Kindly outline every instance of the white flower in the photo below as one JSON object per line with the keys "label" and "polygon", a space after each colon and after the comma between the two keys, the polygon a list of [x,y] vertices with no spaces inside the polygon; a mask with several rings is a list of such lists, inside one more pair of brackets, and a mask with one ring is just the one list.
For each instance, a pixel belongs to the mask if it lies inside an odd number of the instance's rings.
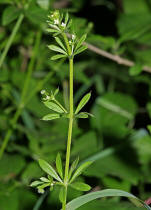
{"label": "white flower", "polygon": [[65,27],[66,25],[63,21],[61,24],[62,27]]}
{"label": "white flower", "polygon": [[72,38],[73,41],[76,37],[73,33]]}
{"label": "white flower", "polygon": [[46,91],[45,90],[41,90],[41,93],[42,95],[46,93]]}
{"label": "white flower", "polygon": [[72,41],[69,41],[70,46],[72,43]]}
{"label": "white flower", "polygon": [[59,20],[57,19],[55,19],[54,22],[55,25],[59,24]]}
{"label": "white flower", "polygon": [[47,95],[46,98],[46,100],[49,100],[50,98],[51,97]]}

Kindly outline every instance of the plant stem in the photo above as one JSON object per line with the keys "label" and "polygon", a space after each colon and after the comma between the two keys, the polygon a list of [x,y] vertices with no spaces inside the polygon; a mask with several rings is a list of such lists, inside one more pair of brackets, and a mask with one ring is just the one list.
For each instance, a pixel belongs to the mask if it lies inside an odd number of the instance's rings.
{"label": "plant stem", "polygon": [[30,81],[33,70],[34,65],[35,61],[39,46],[41,36],[41,32],[38,32],[37,35],[34,48],[33,51],[33,56],[31,58],[28,69],[27,68],[27,73],[23,88],[20,101],[16,111],[13,118],[11,122],[12,126],[7,132],[2,144],[1,148],[0,149],[0,159],[1,159],[6,148],[10,138],[13,132],[13,131],[17,124],[18,119],[22,112],[22,108],[23,109],[25,105],[25,101],[27,94]]}
{"label": "plant stem", "polygon": [[72,137],[73,120],[73,59],[71,49],[69,45],[69,42],[67,37],[65,33],[63,33],[64,40],[66,44],[68,52],[69,58],[69,86],[70,90],[69,103],[69,122],[68,133],[67,146],[66,155],[65,172],[64,178],[65,192],[65,200],[63,204],[62,205],[62,209],[65,210],[66,210],[67,191],[68,179],[69,168],[70,158],[71,143]]}
{"label": "plant stem", "polygon": [[22,14],[20,14],[16,23],[10,36],[6,45],[2,54],[1,53],[0,62],[0,69],[3,64],[5,58],[7,54],[10,47],[11,46],[17,32],[21,24],[24,17],[24,15]]}

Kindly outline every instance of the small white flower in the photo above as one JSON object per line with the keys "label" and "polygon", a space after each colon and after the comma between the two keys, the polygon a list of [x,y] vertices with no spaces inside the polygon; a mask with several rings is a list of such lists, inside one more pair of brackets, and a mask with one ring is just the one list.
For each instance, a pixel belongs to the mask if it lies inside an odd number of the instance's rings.
{"label": "small white flower", "polygon": [[62,27],[65,27],[66,25],[63,21],[61,24]]}
{"label": "small white flower", "polygon": [[57,19],[55,19],[54,22],[55,25],[59,24],[59,20]]}
{"label": "small white flower", "polygon": [[55,184],[51,183],[51,187],[52,186]]}
{"label": "small white flower", "polygon": [[46,91],[45,90],[41,90],[41,93],[42,95],[46,93]]}
{"label": "small white flower", "polygon": [[51,97],[47,95],[46,98],[46,100],[49,100],[50,98]]}
{"label": "small white flower", "polygon": [[72,40],[75,40],[76,37],[73,33],[72,38]]}
{"label": "small white flower", "polygon": [[69,41],[70,46],[72,43],[72,41]]}

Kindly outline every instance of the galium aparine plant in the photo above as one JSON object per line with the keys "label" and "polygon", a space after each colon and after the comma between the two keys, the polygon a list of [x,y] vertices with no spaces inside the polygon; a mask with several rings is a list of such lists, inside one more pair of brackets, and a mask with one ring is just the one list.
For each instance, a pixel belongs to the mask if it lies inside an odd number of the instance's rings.
{"label": "galium aparine plant", "polygon": [[79,165],[78,164],[79,159],[77,158],[70,166],[70,157],[72,137],[73,121],[77,118],[87,118],[92,115],[86,112],[81,112],[81,110],[89,100],[91,96],[91,93],[87,93],[81,100],[78,105],[74,111],[73,96],[73,88],[74,58],[76,55],[84,51],[87,47],[83,43],[86,38],[86,33],[80,38],[77,37],[76,33],[71,31],[72,20],[70,20],[67,12],[64,16],[58,10],[51,13],[48,17],[48,22],[47,20],[49,28],[46,30],[51,33],[56,41],[57,45],[48,45],[49,49],[57,53],[51,57],[51,60],[55,60],[63,58],[67,58],[69,62],[69,111],[57,100],[57,95],[60,89],[57,89],[53,92],[49,93],[45,90],[42,90],[41,93],[43,97],[42,102],[43,100],[44,105],[52,111],[51,113],[41,118],[46,121],[53,120],[63,117],[68,119],[69,123],[68,131],[67,144],[66,154],[65,169],[63,169],[63,165],[61,157],[59,153],[56,158],[56,171],[49,163],[42,159],[39,160],[39,164],[42,170],[47,173],[47,177],[42,177],[38,180],[31,183],[31,186],[37,188],[39,193],[44,193],[46,187],[49,187],[51,192],[57,184],[60,188],[59,198],[62,204],[62,209],[64,210],[66,209],[67,193],[69,186],[77,190],[84,191],[88,191],[92,188],[89,185],[82,182],[77,182],[76,179],[92,162],[89,161]]}

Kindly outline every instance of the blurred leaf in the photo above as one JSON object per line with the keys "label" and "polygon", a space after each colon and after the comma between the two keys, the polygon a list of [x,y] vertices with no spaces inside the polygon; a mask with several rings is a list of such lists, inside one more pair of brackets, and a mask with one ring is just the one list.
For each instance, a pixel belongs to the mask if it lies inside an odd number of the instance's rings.
{"label": "blurred leaf", "polygon": [[14,177],[15,176],[21,172],[21,171],[25,166],[25,162],[24,158],[20,155],[8,155],[6,153],[0,161],[0,177],[3,178],[6,176],[8,176],[8,178]]}
{"label": "blurred leaf", "polygon": [[71,186],[71,187],[77,190],[82,191],[89,191],[91,188],[89,185],[81,182],[75,182],[69,185]]}
{"label": "blurred leaf", "polygon": [[62,204],[64,202],[66,198],[66,194],[65,187],[61,187],[59,195],[59,199]]}
{"label": "blurred leaf", "polygon": [[124,12],[129,14],[138,13],[143,13],[141,12],[147,13],[149,12],[149,8],[147,4],[144,0],[137,0],[137,8],[135,2],[130,0],[123,0],[123,2]]}
{"label": "blurred leaf", "polygon": [[63,170],[61,157],[59,153],[58,152],[56,159],[56,166],[58,173],[63,180]]}
{"label": "blurred leaf", "polygon": [[9,24],[16,19],[17,19],[18,15],[19,16],[21,12],[22,11],[14,6],[10,6],[6,8],[3,13],[2,18],[2,25],[6,26],[7,25]]}
{"label": "blurred leaf", "polygon": [[49,7],[49,0],[37,0],[38,5],[42,8],[47,10]]}
{"label": "blurred leaf", "polygon": [[142,65],[138,64],[135,65],[131,67],[130,66],[129,73],[132,77],[133,76],[139,75],[142,71]]}
{"label": "blurred leaf", "polygon": [[42,120],[47,121],[56,119],[60,118],[60,115],[58,114],[49,114],[45,116],[42,118]]}
{"label": "blurred leaf", "polygon": [[31,2],[31,3],[28,8],[29,9],[25,10],[25,15],[29,20],[30,22],[38,26],[40,26],[44,24],[46,20],[47,15],[47,11],[46,10],[39,7],[34,4],[34,2]]}
{"label": "blurred leaf", "polygon": [[78,138],[74,144],[72,149],[71,154],[73,156],[79,156],[80,159],[86,158],[98,151],[97,138],[95,132],[91,131],[88,132],[84,134],[79,137]]}

